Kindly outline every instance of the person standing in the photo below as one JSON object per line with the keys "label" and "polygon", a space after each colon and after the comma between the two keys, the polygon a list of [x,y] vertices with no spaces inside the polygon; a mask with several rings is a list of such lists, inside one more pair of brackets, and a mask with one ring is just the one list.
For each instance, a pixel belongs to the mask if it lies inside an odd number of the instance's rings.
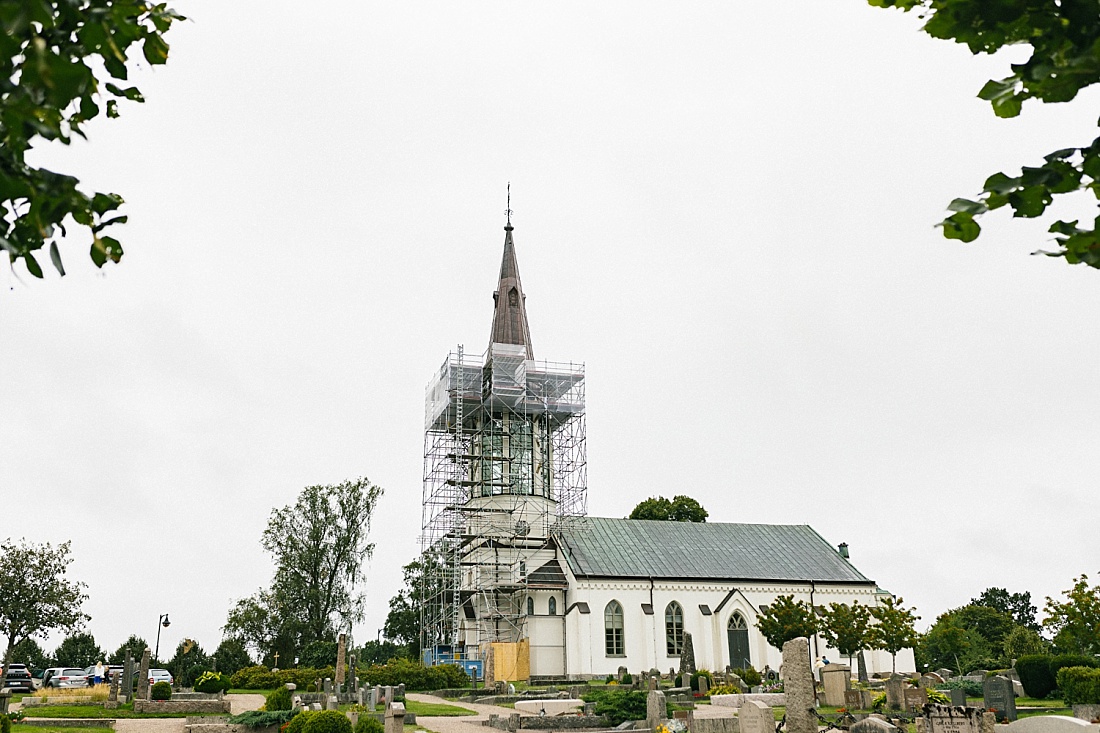
{"label": "person standing", "polygon": [[97,685],[103,683],[104,668],[103,661],[98,661],[95,667],[94,674],[94,683]]}

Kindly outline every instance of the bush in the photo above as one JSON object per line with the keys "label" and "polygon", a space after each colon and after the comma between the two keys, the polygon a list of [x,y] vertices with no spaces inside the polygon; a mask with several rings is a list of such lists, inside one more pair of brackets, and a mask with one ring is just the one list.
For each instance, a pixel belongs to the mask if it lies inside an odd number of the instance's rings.
{"label": "bush", "polygon": [[362,672],[360,677],[366,685],[396,686],[404,683],[409,690],[430,690],[466,687],[470,685],[470,679],[462,668],[456,665],[441,665],[426,667],[418,661],[403,659],[394,659],[383,665],[373,665]]}
{"label": "bush", "polygon": [[289,689],[284,685],[275,690],[267,696],[265,706],[266,711],[281,711],[290,710],[293,705],[291,693]]}
{"label": "bush", "polygon": [[298,715],[298,711],[291,710],[265,711],[254,710],[245,712],[235,716],[230,716],[228,723],[243,725],[250,728],[265,728],[276,725],[281,726],[294,718]]}
{"label": "bush", "polygon": [[354,733],[384,733],[384,725],[373,717],[365,714],[360,716],[354,729]]}
{"label": "bush", "polygon": [[151,699],[157,701],[165,701],[170,700],[172,693],[171,684],[163,680],[153,684],[151,691]]}
{"label": "bush", "polygon": [[963,690],[968,697],[983,697],[984,693],[983,683],[971,680],[953,679],[935,686],[940,690],[946,690],[959,689]]}
{"label": "bush", "polygon": [[1015,667],[1025,692],[1030,697],[1037,699],[1046,698],[1055,687],[1056,683],[1055,673],[1051,668],[1052,657],[1048,655],[1025,655],[1017,659]]}
{"label": "bush", "polygon": [[762,684],[762,678],[759,672],[752,667],[742,668],[733,669],[732,672],[738,675],[747,686],[751,687]]}
{"label": "bush", "polygon": [[[616,726],[628,720],[645,720],[647,715],[647,692],[623,689],[598,689],[591,689],[581,696],[584,701],[595,703],[595,714],[607,717],[610,725]],[[668,717],[672,718],[672,710],[671,705],[666,703],[666,713]]]}
{"label": "bush", "polygon": [[698,692],[699,690],[699,679],[705,677],[708,683],[708,691],[713,685],[713,675],[709,670],[701,669],[693,673],[690,678],[690,686],[692,690]]}
{"label": "bush", "polygon": [[199,664],[190,667],[180,674],[176,682],[181,687],[193,687],[197,679],[203,674],[210,671],[210,666],[203,664]]}
{"label": "bush", "polygon": [[[302,711],[291,718],[282,733],[301,733],[307,720],[316,713],[312,711]],[[232,717],[229,722],[233,722]]]}
{"label": "bush", "polygon": [[353,733],[349,718],[343,713],[337,710],[316,711],[304,723],[301,733]]}
{"label": "bush", "polygon": [[197,678],[194,685],[195,692],[208,693],[227,692],[230,688],[230,677],[226,675],[215,672],[207,671]]}
{"label": "bush", "polygon": [[622,685],[628,685],[633,684],[633,679],[631,673],[625,673],[621,682]]}
{"label": "bush", "polygon": [[1077,666],[1068,666],[1060,669],[1056,677],[1058,688],[1062,694],[1063,704],[1067,706],[1089,704],[1100,704],[1100,670],[1093,667]]}
{"label": "bush", "polygon": [[12,725],[11,721],[7,715],[0,714],[0,733],[10,733]]}

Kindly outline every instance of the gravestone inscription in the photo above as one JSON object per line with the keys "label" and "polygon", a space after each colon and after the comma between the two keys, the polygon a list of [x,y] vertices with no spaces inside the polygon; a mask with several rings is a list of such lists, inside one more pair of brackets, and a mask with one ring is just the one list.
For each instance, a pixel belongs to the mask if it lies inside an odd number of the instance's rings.
{"label": "gravestone inscription", "polygon": [[998,722],[1006,720],[1013,721],[1017,719],[1015,703],[1015,694],[1011,680],[1001,676],[995,676],[985,679],[983,686],[983,704],[986,709],[994,711]]}

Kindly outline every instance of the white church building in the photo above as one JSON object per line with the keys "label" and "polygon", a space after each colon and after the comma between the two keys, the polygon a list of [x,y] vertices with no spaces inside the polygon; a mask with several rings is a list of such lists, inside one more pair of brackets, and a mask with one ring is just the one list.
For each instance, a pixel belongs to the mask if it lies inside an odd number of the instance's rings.
{"label": "white church building", "polygon": [[[876,605],[889,594],[850,563],[846,545],[833,547],[808,525],[701,523],[587,517],[584,364],[535,360],[509,214],[489,342],[485,355],[469,356],[461,348],[449,355],[427,388],[422,543],[426,559],[422,643],[427,663],[458,661],[482,670],[488,679],[603,677],[624,666],[631,671],[678,668],[685,633],[691,634],[697,668],[716,670],[728,667],[780,668],[781,655],[756,628],[758,615],[783,594],[819,609],[833,603]],[[892,659],[886,651],[865,651],[868,672],[890,671]],[[811,653],[836,662],[847,662],[820,638],[812,638]],[[897,654],[897,671],[915,670],[912,649]]]}

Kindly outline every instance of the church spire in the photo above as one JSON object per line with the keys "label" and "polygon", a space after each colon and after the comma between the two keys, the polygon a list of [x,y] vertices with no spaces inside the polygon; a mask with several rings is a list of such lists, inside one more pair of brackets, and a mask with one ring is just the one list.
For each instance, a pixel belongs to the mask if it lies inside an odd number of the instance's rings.
{"label": "church spire", "polygon": [[497,289],[494,293],[494,313],[490,343],[496,343],[520,345],[525,347],[527,359],[533,359],[533,351],[521,282],[512,234],[509,183],[509,207],[506,211],[506,218],[504,250]]}

